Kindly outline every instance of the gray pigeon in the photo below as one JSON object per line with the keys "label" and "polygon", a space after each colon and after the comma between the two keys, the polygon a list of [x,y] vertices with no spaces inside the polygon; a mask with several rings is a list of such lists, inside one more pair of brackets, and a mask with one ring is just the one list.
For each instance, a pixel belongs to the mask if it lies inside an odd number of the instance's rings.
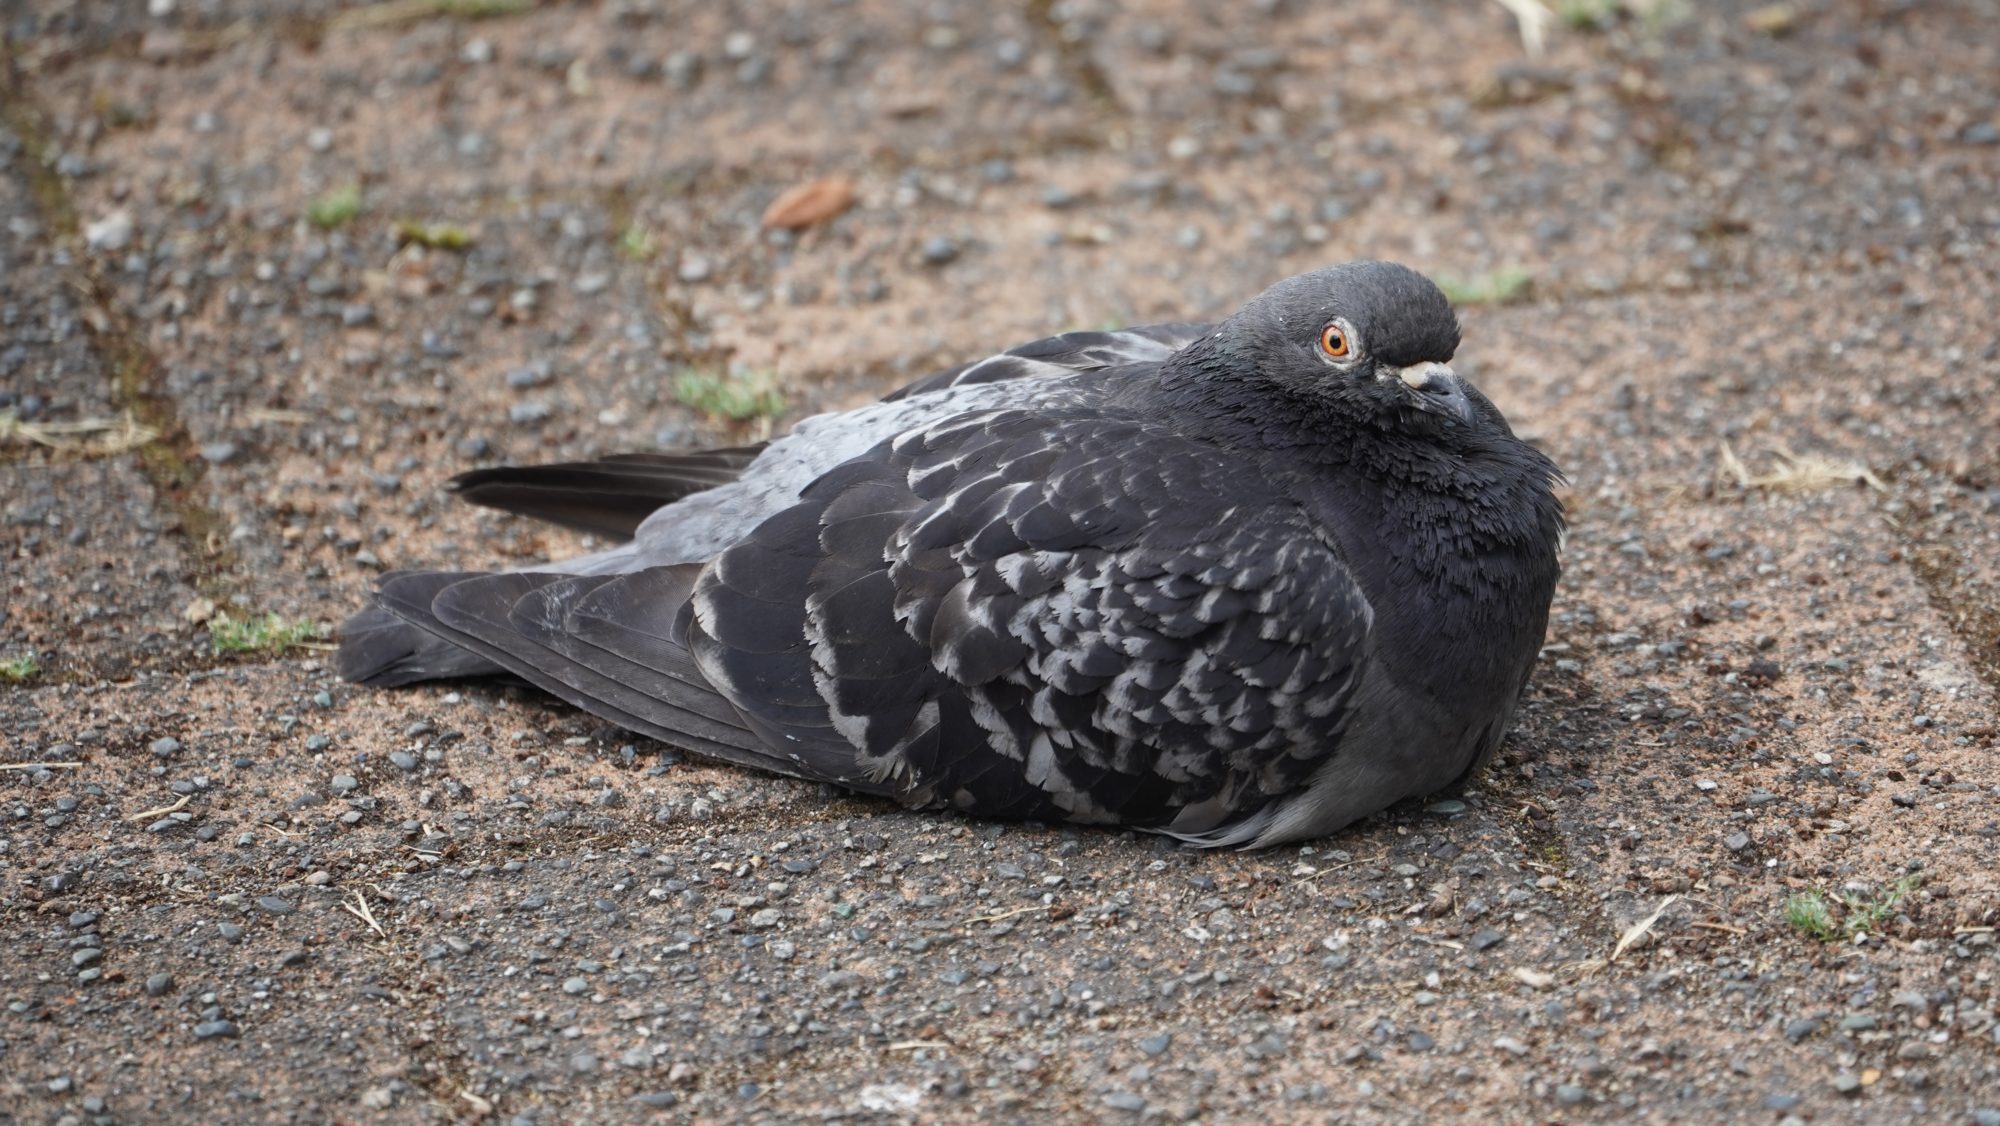
{"label": "gray pigeon", "polygon": [[971,815],[1129,826],[1208,846],[1264,846],[1328,834],[1399,801],[1464,781],[1500,744],[1544,637],[1564,527],[1553,462],[1515,437],[1495,406],[1448,367],[1460,336],[1448,299],[1425,278],[1397,264],[1360,261],[1283,280],[1219,325],[1178,324],[1060,335],[920,380],[871,406],[809,419],[768,446],[465,473],[453,485],[466,500],[630,540],[612,550],[520,573],[394,573],[344,629],[340,674],[367,685],[509,672],[618,725],[719,760]]}

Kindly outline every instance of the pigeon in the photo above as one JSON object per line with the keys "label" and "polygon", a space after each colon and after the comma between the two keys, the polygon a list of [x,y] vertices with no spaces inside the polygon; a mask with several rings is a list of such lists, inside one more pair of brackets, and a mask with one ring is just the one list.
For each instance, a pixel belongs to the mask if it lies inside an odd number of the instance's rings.
{"label": "pigeon", "polygon": [[1559,572],[1564,523],[1555,463],[1518,437],[1488,399],[1450,367],[1461,336],[1449,299],[1422,275],[1394,263],[1361,260],[1281,280],[1222,322],[1066,333],[928,376],[861,408],[813,417],[766,445],[466,472],[452,485],[462,499],[624,540],[600,553],[520,571],[389,573],[343,632],[338,671],[362,685],[508,673],[619,726],[729,764],[819,781],[919,808],[950,808],[978,817],[1124,826],[1203,846],[1263,847],[1328,835],[1397,802],[1462,786],[1501,743],[1539,652]]}

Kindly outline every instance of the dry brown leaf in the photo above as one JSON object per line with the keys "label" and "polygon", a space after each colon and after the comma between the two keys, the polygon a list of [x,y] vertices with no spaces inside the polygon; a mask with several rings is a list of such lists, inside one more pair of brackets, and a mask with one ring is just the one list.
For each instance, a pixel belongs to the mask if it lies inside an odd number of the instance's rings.
{"label": "dry brown leaf", "polygon": [[854,181],[844,176],[831,176],[798,185],[780,194],[768,207],[762,217],[761,224],[764,229],[801,229],[829,220],[843,212],[855,202],[856,194]]}

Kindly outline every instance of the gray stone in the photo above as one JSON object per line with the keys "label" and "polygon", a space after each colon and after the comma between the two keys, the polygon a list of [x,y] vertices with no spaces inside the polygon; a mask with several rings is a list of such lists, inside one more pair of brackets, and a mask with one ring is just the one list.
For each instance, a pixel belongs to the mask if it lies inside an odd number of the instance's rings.
{"label": "gray stone", "polygon": [[924,241],[920,250],[920,255],[925,263],[932,266],[942,266],[950,263],[959,257],[960,249],[954,241],[944,236],[932,236]]}

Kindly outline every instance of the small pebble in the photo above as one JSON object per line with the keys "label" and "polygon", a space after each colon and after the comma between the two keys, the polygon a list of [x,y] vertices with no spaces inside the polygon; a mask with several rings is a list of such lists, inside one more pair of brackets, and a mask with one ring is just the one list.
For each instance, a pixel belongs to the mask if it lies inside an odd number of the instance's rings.
{"label": "small pebble", "polygon": [[956,243],[944,236],[932,236],[923,243],[920,252],[923,261],[928,265],[939,266],[949,264],[959,256],[960,250]]}
{"label": "small pebble", "polygon": [[194,1034],[198,1040],[207,1040],[220,1037],[233,1038],[238,1035],[238,1027],[232,1022],[225,1019],[202,1021],[194,1026]]}
{"label": "small pebble", "polygon": [[94,250],[114,252],[124,250],[132,241],[135,229],[134,222],[130,213],[121,209],[112,212],[100,219],[86,224],[84,233],[87,245]]}

